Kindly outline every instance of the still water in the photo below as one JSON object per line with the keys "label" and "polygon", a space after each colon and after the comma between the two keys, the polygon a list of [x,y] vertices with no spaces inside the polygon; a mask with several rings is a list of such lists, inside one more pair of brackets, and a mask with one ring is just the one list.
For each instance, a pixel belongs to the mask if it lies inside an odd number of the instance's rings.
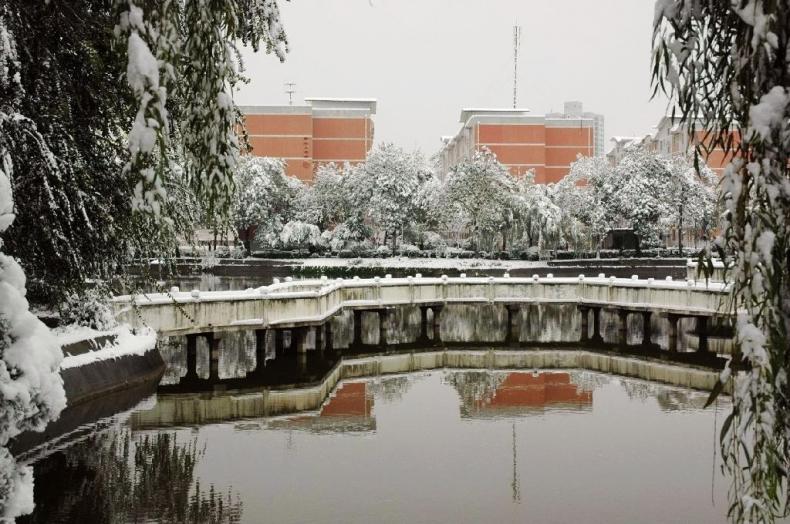
{"label": "still water", "polygon": [[146,400],[130,412],[99,421],[74,440],[34,460],[36,513],[20,522],[326,522],[349,523],[390,522],[724,522],[728,486],[717,465],[715,438],[728,406],[721,399],[715,408],[702,409],[707,394],[586,371],[438,371],[386,376],[340,382],[320,410],[277,417],[240,418],[231,409],[214,411],[211,423],[186,425],[193,417],[182,408],[225,398],[237,400],[255,392],[162,393]]}

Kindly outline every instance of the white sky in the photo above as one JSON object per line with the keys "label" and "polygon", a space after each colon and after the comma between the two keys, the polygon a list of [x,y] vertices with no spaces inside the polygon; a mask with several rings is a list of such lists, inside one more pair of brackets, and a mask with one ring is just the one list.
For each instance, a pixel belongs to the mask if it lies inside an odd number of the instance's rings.
{"label": "white sky", "polygon": [[440,147],[440,135],[454,135],[460,127],[459,114],[462,107],[512,107],[513,27],[517,22],[523,28],[519,64],[519,105],[537,114],[562,110],[564,100],[582,100],[585,110],[604,114],[606,137],[645,134],[658,122],[666,107],[665,99],[650,102],[650,55],[654,2],[650,0],[298,0],[280,2],[281,15],[289,38],[290,52],[282,65],[273,55],[245,53],[246,69],[252,83],[241,87],[235,100],[241,105],[287,105],[284,82],[296,82],[295,104],[302,104],[304,97],[372,97],[378,99],[375,141],[391,141],[407,149],[420,148],[428,156]]}

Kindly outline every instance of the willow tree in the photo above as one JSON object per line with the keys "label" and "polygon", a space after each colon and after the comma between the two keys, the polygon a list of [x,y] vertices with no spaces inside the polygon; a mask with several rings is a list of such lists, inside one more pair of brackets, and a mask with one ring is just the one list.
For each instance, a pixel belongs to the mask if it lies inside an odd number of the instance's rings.
{"label": "willow tree", "polygon": [[732,290],[731,311],[736,314],[737,353],[721,376],[718,391],[726,384],[732,384],[732,410],[721,428],[721,443],[725,467],[732,479],[729,514],[734,521],[769,522],[788,511],[788,486],[790,423],[788,373],[790,366],[790,158],[790,93],[790,6],[787,0],[659,0],[656,4],[654,28],[653,82],[656,90],[667,93],[692,134],[697,130],[706,136],[697,146],[700,156],[717,147],[728,153],[729,162],[719,186],[722,208],[721,233],[714,243],[716,252],[730,264],[727,278]]}
{"label": "willow tree", "polygon": [[231,94],[240,79],[237,43],[285,56],[285,39],[275,0],[75,0],[67,2],[32,2],[28,0],[6,0],[0,3],[0,518],[3,522],[33,509],[32,469],[17,465],[6,444],[23,430],[41,430],[62,411],[66,401],[59,372],[61,349],[47,328],[28,310],[28,277],[50,285],[45,293],[56,298],[68,287],[84,285],[86,277],[104,276],[153,244],[165,249],[182,214],[183,195],[193,197],[211,212],[226,213],[232,198],[233,174],[241,146],[236,133],[240,118]]}
{"label": "willow tree", "polygon": [[0,3],[0,124],[4,154],[14,168],[11,174],[17,220],[2,234],[6,252],[19,259],[27,274],[34,300],[55,304],[69,291],[79,291],[87,278],[106,278],[115,275],[131,257],[167,257],[175,253],[177,235],[187,235],[200,215],[209,219],[228,210],[233,188],[233,172],[243,145],[236,132],[240,117],[232,97],[234,86],[244,79],[237,46],[244,45],[273,52],[282,60],[287,47],[275,0],[74,0],[67,2],[31,2],[27,0],[7,0]]}

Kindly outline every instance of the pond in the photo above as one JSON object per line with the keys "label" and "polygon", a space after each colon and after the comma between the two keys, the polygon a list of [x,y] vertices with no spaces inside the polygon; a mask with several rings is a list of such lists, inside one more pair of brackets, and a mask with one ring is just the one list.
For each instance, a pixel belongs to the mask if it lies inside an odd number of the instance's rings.
{"label": "pond", "polygon": [[[67,522],[346,522],[722,522],[726,513],[727,483],[718,466],[716,436],[728,405],[721,399],[714,408],[702,409],[707,393],[581,370],[439,370],[408,374],[379,376],[341,381],[318,410],[269,417],[237,410],[243,401],[261,396],[252,382],[245,390],[192,391],[179,377],[182,367],[174,357],[158,393],[127,412],[97,421],[48,451],[33,456],[36,510],[20,522],[52,523]],[[223,359],[221,375],[243,377],[247,369],[242,357]],[[293,379],[281,368],[269,368],[285,384]]]}

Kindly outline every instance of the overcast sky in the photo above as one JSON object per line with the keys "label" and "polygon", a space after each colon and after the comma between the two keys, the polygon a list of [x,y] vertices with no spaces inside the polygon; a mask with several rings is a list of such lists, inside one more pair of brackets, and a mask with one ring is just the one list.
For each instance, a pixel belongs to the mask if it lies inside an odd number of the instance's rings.
{"label": "overcast sky", "polygon": [[363,0],[279,0],[280,10],[289,40],[290,52],[282,65],[273,55],[245,53],[246,67],[251,83],[240,88],[236,98],[240,105],[287,105],[284,82],[296,82],[295,104],[302,104],[305,97],[368,97],[377,98],[376,141],[392,141],[408,149],[419,148],[429,156],[439,148],[441,135],[454,135],[460,127],[459,114],[462,107],[512,107],[513,24],[523,27],[519,64],[518,105],[538,114],[562,110],[564,100],[582,100],[585,110],[604,114],[606,139],[616,135],[639,135],[649,132],[667,108],[664,100],[650,102],[650,58],[653,0]]}

